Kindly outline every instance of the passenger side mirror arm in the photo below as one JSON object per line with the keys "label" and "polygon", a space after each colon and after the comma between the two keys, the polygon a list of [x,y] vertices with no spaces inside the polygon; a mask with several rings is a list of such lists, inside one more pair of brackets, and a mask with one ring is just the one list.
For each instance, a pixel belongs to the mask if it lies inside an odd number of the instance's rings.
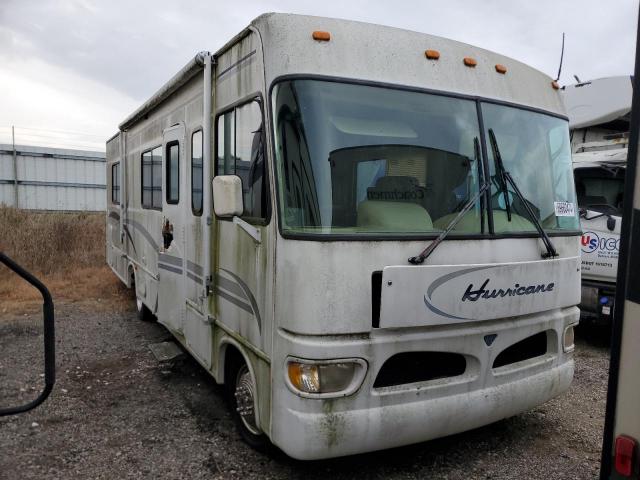
{"label": "passenger side mirror arm", "polygon": [[261,243],[261,231],[238,216],[233,216],[233,223],[243,230],[257,242],[255,243]]}

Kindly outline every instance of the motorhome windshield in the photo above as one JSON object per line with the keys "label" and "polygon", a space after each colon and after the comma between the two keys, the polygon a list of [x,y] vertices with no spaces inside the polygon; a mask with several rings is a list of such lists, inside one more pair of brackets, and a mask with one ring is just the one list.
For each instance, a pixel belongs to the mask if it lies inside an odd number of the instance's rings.
{"label": "motorhome windshield", "polygon": [[492,132],[499,146],[504,169],[510,173],[524,197],[522,201],[507,185],[506,196],[501,187],[500,169],[496,167],[493,149],[489,149],[490,176],[495,187],[492,191],[492,204],[495,233],[522,231],[526,232],[535,230],[535,225],[530,221],[524,203],[525,200],[545,231],[580,230],[573,180],[569,132],[565,120],[548,115],[512,107],[488,103],[481,103],[482,114],[487,136]]}
{"label": "motorhome windshield", "polygon": [[576,168],[574,172],[579,207],[583,209],[595,211],[606,214],[613,215],[621,215],[624,195],[624,187],[625,169],[624,165],[614,165],[602,164],[598,166]]}
{"label": "motorhome windshield", "polygon": [[[479,148],[481,134],[476,101],[468,99],[365,85],[315,80],[290,80],[277,83],[272,94],[280,212],[283,232],[296,234],[373,235],[436,235],[443,231],[478,191],[482,172]],[[547,213],[549,201],[553,213],[554,201],[575,202],[568,142],[560,154],[555,151],[531,169],[515,169],[512,173],[534,205],[536,214]],[[454,232],[460,234],[488,233],[481,223],[481,202],[477,201],[474,206],[455,227]],[[535,231],[535,227],[525,216],[518,215],[518,200],[512,200],[512,220],[508,223],[508,231]],[[527,187],[543,177],[559,192],[544,190],[549,198],[544,199]],[[547,220],[545,228],[577,228],[577,214],[575,224]],[[499,113],[491,118],[497,136],[502,133]],[[511,168],[515,158],[503,154],[506,167]],[[564,129],[568,141],[567,123],[548,116]],[[500,202],[496,196],[496,213],[500,215]],[[536,177],[519,179],[521,173]],[[508,107],[496,106],[500,110],[509,111]],[[558,179],[564,175],[568,185]]]}

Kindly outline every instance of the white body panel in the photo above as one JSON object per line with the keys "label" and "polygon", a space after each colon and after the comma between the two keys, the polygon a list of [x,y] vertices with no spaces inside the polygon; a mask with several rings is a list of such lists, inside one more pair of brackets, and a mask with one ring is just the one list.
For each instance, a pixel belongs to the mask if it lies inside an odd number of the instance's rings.
{"label": "white body panel", "polygon": [[[452,434],[499,420],[535,406],[565,391],[570,385],[573,375],[573,361],[570,355],[563,353],[558,341],[567,325],[578,323],[579,310],[575,307],[525,317],[454,325],[450,328],[440,327],[401,329],[379,329],[362,336],[327,337],[294,335],[281,330],[276,339],[276,352],[285,351],[294,356],[312,358],[336,358],[359,357],[368,360],[368,374],[361,388],[351,397],[311,401],[296,395],[286,389],[275,389],[273,396],[272,440],[289,455],[302,459],[313,459],[344,455],[400,446]],[[465,355],[469,366],[465,375],[447,379],[383,388],[374,388],[374,380],[387,359],[397,353],[413,351],[453,351]],[[490,368],[497,356],[508,345],[541,331],[551,331],[548,355],[497,369]],[[483,337],[489,332],[497,335],[494,343],[488,348]]]}
{"label": "white body panel", "polygon": [[615,226],[613,232],[607,228],[607,216],[598,216],[598,212],[587,211],[587,217],[598,217],[590,220],[582,219],[583,232],[581,242],[581,251],[582,259],[581,266],[583,279],[614,283],[616,282],[620,244],[620,229],[622,217],[612,216],[615,220]]}
{"label": "white body panel", "polygon": [[423,266],[390,266],[383,269],[380,323],[380,328],[389,328],[451,324],[520,316],[556,308],[576,305],[580,299],[580,279],[579,256],[550,262],[543,260],[528,262]]}
{"label": "white body panel", "polygon": [[[551,79],[543,73],[511,58],[470,45],[431,35],[389,27],[327,18],[292,15],[268,14],[255,19],[254,24],[260,31],[263,43],[270,47],[265,49],[265,75],[268,86],[274,79],[285,75],[298,74],[331,76],[364,80],[492,98],[529,106],[564,115],[565,109],[558,92],[550,87]],[[331,42],[313,42],[309,35],[316,30],[325,30],[331,33]],[[438,62],[427,62],[424,52],[427,48],[441,52]],[[461,60],[465,57],[473,57],[479,63],[475,68],[464,67]],[[496,75],[495,64],[507,65],[507,75]]]}
{"label": "white body panel", "polygon": [[[425,241],[397,242],[393,241],[375,242],[315,242],[282,240],[278,243],[277,270],[281,274],[276,282],[276,298],[289,298],[288,292],[296,291],[296,302],[277,302],[276,308],[281,327],[288,331],[315,335],[366,332],[371,330],[371,303],[364,301],[354,301],[349,299],[371,298],[371,272],[383,270],[386,266],[399,266],[406,267],[408,258],[425,247]],[[479,257],[496,264],[523,261],[539,260],[542,247],[538,239],[501,239],[497,240],[446,240],[428,259],[428,265],[451,265],[451,258],[456,258],[462,266],[475,263]],[[579,237],[560,237],[553,240],[562,258],[575,257],[578,251]],[[411,290],[415,294],[414,305],[419,304],[419,312],[425,312],[423,296],[427,292]],[[313,278],[313,287],[299,288]],[[311,263],[308,258],[318,258],[323,260]]]}
{"label": "white body panel", "polygon": [[[163,244],[159,251],[158,262],[159,287],[158,320],[166,325],[173,331],[183,335],[186,311],[186,288],[187,278],[185,221],[187,217],[186,212],[187,199],[183,192],[186,192],[186,176],[187,164],[184,160],[186,151],[184,143],[185,131],[183,124],[179,124],[168,128],[163,131],[162,152],[162,183],[163,187],[162,198],[163,231],[168,223],[173,237],[169,247]],[[178,175],[179,195],[176,201],[169,201],[167,192],[165,188],[168,184],[168,173],[170,169],[168,154],[169,146],[173,145],[178,152],[179,158]]]}
{"label": "white body panel", "polygon": [[[204,92],[201,70],[136,117],[108,145],[108,166],[123,159],[117,144],[122,136],[127,165],[125,206],[109,204],[107,245],[110,265],[126,283],[135,275],[137,294],[159,319],[217,380],[224,383],[227,353],[236,348],[247,364],[254,380],[257,425],[274,443],[296,458],[325,458],[411,443],[480,426],[531,407],[565,391],[574,372],[571,356],[561,348],[565,328],[577,322],[578,235],[557,236],[553,239],[560,258],[540,261],[543,244],[533,233],[525,238],[473,238],[444,241],[422,267],[407,267],[407,258],[417,254],[430,240],[301,240],[282,237],[278,226],[270,90],[274,80],[287,75],[321,75],[489,98],[563,115],[562,102],[547,76],[509,58],[457,42],[418,33],[348,21],[270,13],[260,17],[215,56],[212,92]],[[203,218],[191,212],[190,138],[210,114],[213,120],[212,146],[232,136],[237,145],[252,146],[257,131],[263,131],[270,209],[263,217]],[[423,272],[448,272],[479,264],[502,270],[505,282],[519,282],[519,274],[536,283],[552,275],[549,301],[516,303],[457,322],[430,321],[424,302]],[[366,369],[362,385],[351,395],[340,398],[302,398],[285,385],[286,363],[290,356],[311,360],[359,359]],[[464,376],[383,389],[373,387],[381,367],[395,354],[422,351],[451,352],[467,359]],[[181,141],[181,192],[179,204],[154,209],[141,207],[141,154],[162,145],[165,163],[168,132],[179,130],[171,139]],[[538,334],[546,334],[546,355],[493,369],[496,356],[515,343]],[[252,136],[228,135],[223,117],[254,101],[260,108],[263,129],[250,130]],[[404,290],[399,294],[383,293],[380,326],[372,324],[372,273],[381,271]],[[173,227],[173,243],[165,249],[161,231],[167,219]],[[310,38],[313,30],[330,30],[331,42],[321,43]],[[423,58],[425,48],[439,49],[442,57],[436,64]],[[203,112],[203,95],[213,95],[213,112]],[[479,64],[474,70],[461,64],[464,56],[474,56]],[[212,161],[220,168],[221,149],[213,146]],[[507,76],[495,72],[497,63],[508,65]],[[209,229],[211,244],[203,244],[203,229]],[[211,188],[213,178],[204,178],[204,188]],[[203,271],[207,255],[212,271]],[[495,335],[492,345],[486,344],[486,335]]]}
{"label": "white body panel", "polygon": [[562,93],[570,121],[570,129],[582,129],[604,124],[628,115],[631,111],[632,85],[631,76],[617,76],[598,79],[575,85],[569,85],[565,87]]}

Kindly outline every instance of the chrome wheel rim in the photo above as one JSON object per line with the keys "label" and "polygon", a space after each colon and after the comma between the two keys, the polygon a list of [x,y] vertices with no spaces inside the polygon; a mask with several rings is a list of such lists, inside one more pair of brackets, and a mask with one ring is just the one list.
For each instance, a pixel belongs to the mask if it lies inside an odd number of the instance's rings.
{"label": "chrome wheel rim", "polygon": [[236,380],[234,395],[236,402],[236,409],[245,427],[254,435],[259,435],[263,432],[257,427],[255,416],[254,390],[251,375],[246,365],[244,365],[239,369]]}

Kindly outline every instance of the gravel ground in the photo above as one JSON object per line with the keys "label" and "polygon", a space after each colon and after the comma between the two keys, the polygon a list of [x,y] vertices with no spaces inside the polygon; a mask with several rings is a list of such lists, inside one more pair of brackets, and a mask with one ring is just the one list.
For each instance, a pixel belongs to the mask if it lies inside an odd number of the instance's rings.
{"label": "gravel ground", "polygon": [[[326,461],[304,463],[290,459],[280,452],[257,453],[241,442],[235,430],[220,388],[190,357],[169,370],[158,365],[148,350],[148,345],[169,338],[167,331],[156,323],[138,322],[134,313],[114,314],[88,304],[56,305],[58,379],[53,393],[46,403],[28,414],[0,419],[0,479],[57,478],[174,478],[404,478],[483,479],[521,478],[536,479],[590,479],[598,476],[608,368],[608,346],[594,334],[578,335],[575,380],[568,393],[528,412],[480,429],[408,447]],[[33,398],[42,383],[39,317],[0,315],[0,404],[15,403]]]}

